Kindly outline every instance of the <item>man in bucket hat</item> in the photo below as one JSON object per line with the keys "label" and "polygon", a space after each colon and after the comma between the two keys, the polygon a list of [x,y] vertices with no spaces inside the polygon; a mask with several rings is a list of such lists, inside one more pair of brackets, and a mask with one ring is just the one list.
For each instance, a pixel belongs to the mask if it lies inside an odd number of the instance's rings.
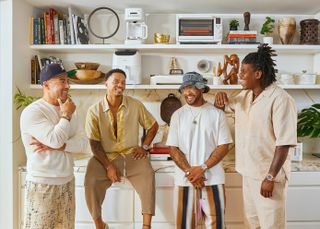
{"label": "man in bucket hat", "polygon": [[21,136],[25,148],[27,159],[27,170],[24,221],[24,228],[36,229],[49,228],[53,229],[58,228],[73,229],[75,221],[75,189],[73,169],[73,159],[72,154],[85,151],[88,146],[88,141],[84,132],[82,123],[75,112],[76,106],[68,95],[69,83],[67,73],[59,64],[48,64],[42,70],[40,74],[40,81],[43,88],[43,97],[26,107],[22,112],[20,120]]}
{"label": "man in bucket hat", "polygon": [[220,229],[225,228],[224,219],[225,200],[224,187],[225,178],[221,161],[228,151],[228,145],[233,142],[231,137],[224,113],[216,108],[204,99],[203,94],[209,91],[209,88],[201,75],[195,72],[188,72],[183,77],[183,82],[178,90],[184,97],[186,104],[174,113],[171,120],[167,143],[171,151],[171,156],[177,165],[175,177],[175,184],[178,190],[176,224],[176,228],[180,229],[187,228],[195,228],[203,219],[207,228],[215,228]]}

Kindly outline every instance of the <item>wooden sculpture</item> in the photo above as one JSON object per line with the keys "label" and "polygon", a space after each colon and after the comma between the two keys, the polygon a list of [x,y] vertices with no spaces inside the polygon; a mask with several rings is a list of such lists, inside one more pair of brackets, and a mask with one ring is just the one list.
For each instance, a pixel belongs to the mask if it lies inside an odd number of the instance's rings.
{"label": "wooden sculpture", "polygon": [[[220,62],[218,65],[218,76],[220,76],[223,72],[224,78],[223,83],[227,85],[228,84],[238,84],[238,80],[239,64],[240,63],[239,60],[238,56],[235,54],[231,54],[229,58],[228,55],[225,55],[224,58],[224,64],[222,69]],[[227,73],[227,68],[229,64],[232,66],[232,67],[229,73]]]}

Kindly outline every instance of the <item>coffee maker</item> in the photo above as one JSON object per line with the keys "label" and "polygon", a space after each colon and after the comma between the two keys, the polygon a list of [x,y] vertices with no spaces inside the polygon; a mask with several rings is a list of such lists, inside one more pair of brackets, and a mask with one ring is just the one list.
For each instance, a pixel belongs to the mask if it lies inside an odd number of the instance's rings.
{"label": "coffee maker", "polygon": [[143,10],[140,8],[126,8],[125,11],[126,31],[126,37],[125,44],[140,44],[144,43],[144,40],[147,39],[148,34],[148,30],[147,26],[144,21],[145,21],[145,16]]}

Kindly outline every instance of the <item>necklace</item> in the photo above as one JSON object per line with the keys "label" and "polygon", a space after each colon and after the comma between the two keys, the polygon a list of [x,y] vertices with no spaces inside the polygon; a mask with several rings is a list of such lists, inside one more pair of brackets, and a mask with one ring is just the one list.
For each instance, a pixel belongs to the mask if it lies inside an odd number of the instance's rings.
{"label": "necklace", "polygon": [[195,115],[194,115],[192,110],[189,106],[189,109],[193,118],[192,122],[195,126],[197,123],[196,118],[200,115],[201,111],[197,114]]}

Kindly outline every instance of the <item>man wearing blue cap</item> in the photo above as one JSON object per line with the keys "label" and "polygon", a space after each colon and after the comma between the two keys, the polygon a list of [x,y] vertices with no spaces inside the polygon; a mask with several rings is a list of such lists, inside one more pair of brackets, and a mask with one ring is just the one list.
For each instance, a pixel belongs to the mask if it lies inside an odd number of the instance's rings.
{"label": "man wearing blue cap", "polygon": [[168,136],[167,145],[170,146],[171,156],[178,167],[175,174],[175,183],[178,189],[176,224],[177,229],[195,228],[204,218],[206,228],[215,228],[220,229],[225,228],[224,219],[225,200],[224,187],[225,178],[221,161],[228,151],[228,145],[233,142],[231,137],[224,113],[216,108],[210,103],[204,100],[203,93],[209,92],[209,88],[201,75],[195,72],[188,72],[183,77],[183,82],[178,91],[185,97],[186,104],[175,112],[172,117]]}
{"label": "man wearing blue cap", "polygon": [[56,228],[73,229],[75,218],[75,189],[73,170],[73,159],[72,154],[85,151],[88,146],[88,141],[85,135],[82,124],[78,116],[75,112],[76,106],[70,98],[68,94],[69,88],[69,82],[66,71],[58,64],[48,64],[42,70],[40,74],[40,79],[43,89],[43,94],[42,98],[32,103],[23,110],[20,120],[21,136],[26,151],[27,161],[26,193],[24,217],[24,228],[37,229],[50,228],[54,229]]}

